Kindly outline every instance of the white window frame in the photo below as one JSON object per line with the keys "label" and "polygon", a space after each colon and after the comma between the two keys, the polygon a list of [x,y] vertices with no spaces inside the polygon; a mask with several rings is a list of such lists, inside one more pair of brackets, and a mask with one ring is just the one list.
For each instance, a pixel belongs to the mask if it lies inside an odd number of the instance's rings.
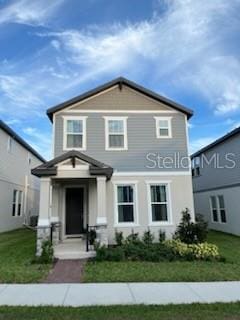
{"label": "white window frame", "polygon": [[12,153],[13,143],[13,139],[10,135],[8,138],[7,147],[7,149],[8,153]]}
{"label": "white window frame", "polygon": [[[63,150],[82,150],[80,151],[86,150],[86,129],[86,119],[89,117],[85,116],[63,116],[63,120],[64,124],[63,123],[64,128],[63,139]],[[81,120],[82,122],[83,129],[82,136],[82,146],[81,148],[67,147],[67,121],[70,120]]]}
{"label": "white window frame", "polygon": [[[156,122],[156,137],[159,139],[167,139],[172,138],[172,117],[154,117]],[[168,122],[168,134],[169,135],[165,136],[160,135],[160,131],[159,120],[163,120]],[[166,129],[165,127],[164,129]]]}
{"label": "white window frame", "polygon": [[[105,121],[105,150],[108,151],[119,151],[128,150],[128,146],[127,129],[127,121],[128,117],[114,117],[106,116],[108,117],[103,117]],[[124,133],[123,131],[124,142],[124,146],[122,147],[116,147],[118,148],[110,147],[109,144],[109,124],[107,123],[112,120],[123,121],[123,125]],[[111,134],[112,136],[112,133]],[[118,134],[119,136],[119,133]]]}
{"label": "white window frame", "polygon": [[[145,181],[147,186],[147,192],[148,210],[149,226],[170,226],[173,224],[172,221],[172,216],[171,189],[170,187],[171,181],[157,181],[151,180],[153,181]],[[168,220],[166,221],[153,221],[152,218],[152,209],[151,190],[151,186],[155,186],[153,185],[157,186],[161,186],[161,185],[165,186],[166,190],[166,195],[167,203],[166,201],[167,207],[167,214]]]}
{"label": "white window frame", "polygon": [[[13,208],[13,206],[15,203],[15,208],[14,213],[13,215],[13,210],[11,212],[12,212],[12,217],[21,217],[23,212],[23,202],[24,192],[21,190],[14,189],[13,192],[13,194],[16,190],[16,199],[14,203],[13,201],[12,199],[12,210]],[[20,214],[18,214],[18,209],[20,203],[21,205]],[[19,195],[21,192],[21,197],[19,197]]]}
{"label": "white window frame", "polygon": [[[115,181],[113,182],[114,188],[114,209],[115,215],[114,213],[115,218],[114,227],[135,227],[139,226],[138,219],[138,190],[137,186],[138,182],[136,181]],[[132,186],[133,188],[133,196],[134,200],[133,205],[133,209],[134,221],[132,222],[119,222],[118,209],[118,204],[119,206],[118,199],[118,186]]]}
{"label": "white window frame", "polygon": [[[215,224],[227,224],[227,215],[226,206],[223,208],[220,207],[219,195],[223,197],[224,204],[225,206],[225,199],[223,194],[218,194],[216,195],[210,195],[209,198],[210,207],[211,215],[211,222]],[[218,221],[214,221],[213,218],[213,209],[212,204],[211,197],[215,197],[216,201],[216,203],[217,217]],[[225,210],[226,222],[222,222],[221,214],[221,210]]]}

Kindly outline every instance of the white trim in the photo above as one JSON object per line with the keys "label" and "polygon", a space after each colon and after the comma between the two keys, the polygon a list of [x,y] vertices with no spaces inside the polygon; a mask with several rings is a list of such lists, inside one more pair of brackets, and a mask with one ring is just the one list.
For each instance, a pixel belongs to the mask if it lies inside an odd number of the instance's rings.
{"label": "white trim", "polygon": [[77,110],[63,110],[59,112],[64,113],[70,113],[68,114],[75,113],[79,114],[84,113],[99,113],[108,114],[112,113],[116,114],[120,113],[142,114],[174,114],[179,113],[178,111],[168,110],[133,110],[121,109],[123,110],[110,109],[106,110],[102,109],[79,109]]}
{"label": "white trim", "polygon": [[[128,145],[127,128],[127,121],[128,117],[120,117],[104,116],[105,124],[105,151],[119,151],[128,150]],[[124,138],[124,146],[122,147],[117,148],[111,147],[109,145],[109,127],[108,122],[112,120],[118,120],[123,121],[123,134],[122,134]]]}
{"label": "white trim", "polygon": [[137,176],[191,176],[191,172],[189,170],[187,171],[155,171],[157,172],[151,171],[132,171],[126,172],[122,171],[115,171],[112,176],[120,177]]}
{"label": "white trim", "polygon": [[[15,208],[14,213],[13,215],[13,210],[12,210],[11,214],[12,212],[12,217],[17,218],[22,217],[24,208],[24,191],[20,189],[21,190],[17,189],[13,189],[13,194],[14,194],[16,190],[16,198],[14,203],[12,199],[12,209],[13,209],[13,205],[15,205]],[[21,205],[20,210],[20,214],[18,214],[18,210],[19,204]],[[19,197],[19,195],[21,192],[21,197]]]}
{"label": "white trim", "polygon": [[41,217],[38,221],[38,223],[37,227],[50,227],[50,220],[48,219],[41,219]]}
{"label": "white trim", "polygon": [[[139,222],[138,205],[138,192],[137,183],[139,182],[133,181],[128,181],[124,180],[126,181],[114,181],[112,182],[114,187],[114,226],[115,228],[128,227],[135,227],[139,226]],[[133,188],[133,198],[134,196],[133,209],[134,220],[131,224],[131,222],[123,222],[119,223],[118,220],[118,206],[117,187],[119,186],[132,186]]]}
{"label": "white trim", "polygon": [[[172,117],[154,117],[156,122],[156,137],[159,139],[167,139],[172,138]],[[163,120],[168,122],[168,135],[166,136],[161,136],[159,130],[160,129],[159,124],[159,120]]]}
{"label": "white trim", "polygon": [[[209,197],[210,208],[211,214],[211,222],[214,224],[221,224],[226,225],[227,223],[227,218],[225,202],[224,195],[222,194],[216,193],[218,194],[211,194]],[[218,221],[214,221],[213,218],[213,209],[212,204],[211,197],[215,197],[216,202],[216,206],[215,210],[217,210],[217,215]],[[226,222],[222,222],[221,211],[221,210],[225,210],[225,212]],[[224,204],[224,208],[220,208],[220,205],[219,198],[221,195],[223,198]]]}
{"label": "white trim", "polygon": [[[153,181],[144,181],[146,182],[147,192],[148,212],[148,216],[149,226],[169,226],[173,224],[172,213],[172,202],[171,191],[170,187],[171,181],[157,181],[151,180]],[[166,189],[166,196],[167,202],[166,200],[167,210],[167,215],[168,219],[169,220],[160,222],[162,221],[153,222],[152,219],[152,210],[151,203],[152,205],[151,196],[151,192],[150,187],[153,185],[164,185]]]}
{"label": "white trim", "polygon": [[97,225],[107,225],[107,218],[105,217],[97,217],[96,222]]}
{"label": "white trim", "polygon": [[55,114],[53,114],[53,119],[52,134],[52,155],[53,159],[55,155],[55,120],[56,120],[55,118]]}
{"label": "white trim", "polygon": [[[82,150],[80,151],[86,150],[86,143],[87,145],[86,138],[86,119],[89,117],[85,116],[64,116],[63,114],[62,118],[63,116],[63,149],[64,151],[71,150]],[[68,148],[67,145],[67,121],[70,120],[81,120],[82,122],[83,127],[82,138],[82,148],[74,148],[72,147]]]}

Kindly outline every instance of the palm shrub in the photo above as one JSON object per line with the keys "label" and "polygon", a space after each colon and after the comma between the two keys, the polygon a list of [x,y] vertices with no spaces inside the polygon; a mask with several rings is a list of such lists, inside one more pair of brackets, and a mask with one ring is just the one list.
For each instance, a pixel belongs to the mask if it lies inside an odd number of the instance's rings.
{"label": "palm shrub", "polygon": [[123,244],[124,239],[123,236],[123,232],[119,231],[121,232],[116,231],[115,234],[115,241],[118,246],[122,246]]}
{"label": "palm shrub", "polygon": [[154,240],[154,236],[149,229],[148,230],[144,232],[142,239],[143,243],[147,245],[148,245],[152,244]]}

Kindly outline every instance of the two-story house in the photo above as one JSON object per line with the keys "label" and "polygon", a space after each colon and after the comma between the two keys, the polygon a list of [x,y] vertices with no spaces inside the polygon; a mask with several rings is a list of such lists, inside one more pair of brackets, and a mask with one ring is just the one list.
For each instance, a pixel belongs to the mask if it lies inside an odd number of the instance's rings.
{"label": "two-story house", "polygon": [[118,78],[112,81],[74,98],[48,110],[47,114],[53,124],[53,139],[54,159],[36,168],[31,172],[41,178],[40,211],[38,230],[38,255],[43,240],[49,237],[51,222],[60,222],[61,227],[55,238],[64,243],[74,243],[72,238],[81,237],[86,231],[87,225],[96,226],[99,240],[102,244],[113,244],[116,230],[123,232],[126,237],[133,230],[141,235],[149,228],[158,237],[159,229],[165,230],[167,237],[171,236],[180,220],[181,216],[181,211],[188,207],[194,217],[191,173],[188,155],[188,136],[187,121],[192,115],[192,111],[124,78]]}
{"label": "two-story house", "polygon": [[46,162],[37,152],[18,135],[8,126],[2,121],[0,119],[0,232],[21,228],[23,223],[28,224],[30,223],[30,216],[38,216],[40,186],[39,179],[31,174],[31,169]]}
{"label": "two-story house", "polygon": [[220,231],[240,235],[240,221],[239,206],[238,202],[240,193],[240,135],[240,128],[237,128],[210,144],[193,154],[192,158],[193,188],[194,194],[195,212],[203,215],[208,222],[210,228]]}

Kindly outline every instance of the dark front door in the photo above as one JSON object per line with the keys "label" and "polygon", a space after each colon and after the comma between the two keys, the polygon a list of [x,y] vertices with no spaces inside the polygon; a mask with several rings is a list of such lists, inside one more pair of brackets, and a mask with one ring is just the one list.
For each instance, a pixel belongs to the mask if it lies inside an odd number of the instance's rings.
{"label": "dark front door", "polygon": [[84,226],[83,225],[84,202],[84,189],[82,188],[67,188],[66,191],[66,235],[77,235],[83,233]]}

